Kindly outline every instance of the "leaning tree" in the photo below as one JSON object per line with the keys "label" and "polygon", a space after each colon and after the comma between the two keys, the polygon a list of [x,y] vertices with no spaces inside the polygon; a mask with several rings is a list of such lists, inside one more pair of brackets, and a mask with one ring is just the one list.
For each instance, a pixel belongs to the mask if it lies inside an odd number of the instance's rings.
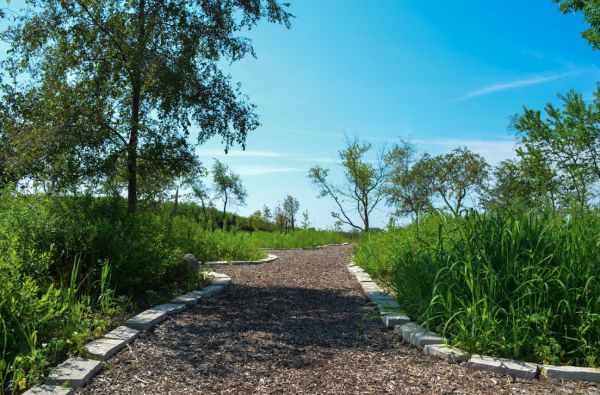
{"label": "leaning tree", "polygon": [[387,198],[392,174],[397,169],[408,159],[409,153],[405,146],[395,145],[389,149],[384,148],[377,152],[374,159],[368,157],[372,147],[370,143],[350,138],[346,143],[346,147],[339,151],[339,156],[346,181],[342,184],[337,184],[331,181],[328,169],[317,166],[310,169],[308,176],[319,191],[320,197],[329,196],[334,202],[338,210],[331,213],[335,220],[361,231],[369,231],[371,214],[379,204]]}

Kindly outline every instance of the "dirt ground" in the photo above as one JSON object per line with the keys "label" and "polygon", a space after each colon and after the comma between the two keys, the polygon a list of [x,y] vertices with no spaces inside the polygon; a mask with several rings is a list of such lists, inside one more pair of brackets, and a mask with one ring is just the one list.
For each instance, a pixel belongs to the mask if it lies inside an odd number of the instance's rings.
{"label": "dirt ground", "polygon": [[276,251],[280,259],[268,264],[218,267],[214,270],[232,276],[233,284],[223,292],[165,321],[151,333],[145,334],[109,361],[103,371],[78,394],[392,394],[525,394],[600,393],[600,386],[586,383],[515,379],[467,369],[462,365],[452,365],[425,355],[420,350],[403,345],[397,336],[383,327],[375,309],[367,303],[357,282],[346,269],[351,251],[350,245],[313,250]]}

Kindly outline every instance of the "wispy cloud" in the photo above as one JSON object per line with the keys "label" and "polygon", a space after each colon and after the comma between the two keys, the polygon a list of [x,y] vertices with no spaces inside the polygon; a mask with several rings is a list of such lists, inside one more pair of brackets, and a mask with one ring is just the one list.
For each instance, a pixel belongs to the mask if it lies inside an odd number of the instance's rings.
{"label": "wispy cloud", "polygon": [[226,154],[224,150],[218,149],[200,148],[195,152],[202,157],[210,156],[211,157],[234,157],[257,158],[272,158],[285,157],[289,155],[281,152],[272,151],[250,150],[231,150]]}
{"label": "wispy cloud", "polygon": [[344,133],[326,132],[318,131],[302,129],[290,128],[262,128],[258,131],[269,133],[279,133],[297,135],[302,135],[327,138],[344,139]]}
{"label": "wispy cloud", "polygon": [[274,151],[254,150],[231,150],[226,154],[222,149],[200,148],[196,151],[201,159],[209,157],[222,158],[245,158],[268,159],[286,159],[291,161],[300,162],[329,163],[334,163],[338,161],[335,158],[326,156],[325,155],[321,156],[310,154],[297,154]]}
{"label": "wispy cloud", "polygon": [[243,176],[259,176],[273,174],[290,173],[303,172],[307,172],[307,168],[289,167],[272,166],[254,165],[246,165],[244,166],[232,166],[235,172]]}
{"label": "wispy cloud", "polygon": [[536,85],[564,78],[581,73],[581,71],[570,71],[572,72],[556,73],[531,76],[527,78],[498,83],[486,86],[469,92],[463,96],[454,101],[464,101],[476,97],[484,96],[498,92],[520,88],[528,86]]}

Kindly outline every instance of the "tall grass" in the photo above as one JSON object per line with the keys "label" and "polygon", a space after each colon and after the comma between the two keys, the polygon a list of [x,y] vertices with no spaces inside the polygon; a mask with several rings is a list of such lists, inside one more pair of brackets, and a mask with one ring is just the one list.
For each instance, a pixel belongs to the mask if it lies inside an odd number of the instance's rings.
{"label": "tall grass", "polygon": [[[79,293],[79,264],[75,264],[67,281],[57,285],[34,277],[27,270],[33,263],[22,260],[14,247],[14,239],[4,242],[0,248],[0,394],[22,390],[41,381],[47,367],[68,354],[77,353],[86,341],[101,334],[108,326],[112,317],[122,314],[123,300],[115,297],[107,282],[111,268],[106,266],[99,281],[100,297],[99,303],[94,303],[89,295]],[[39,266],[49,265],[49,255],[30,250],[29,259]]]}
{"label": "tall grass", "polygon": [[266,256],[245,234],[207,230],[192,217],[180,215],[172,218],[167,210],[147,210],[135,215],[127,215],[124,199],[87,196],[55,197],[21,194],[13,189],[0,190],[0,393],[18,391],[40,381],[50,365],[70,354],[76,354],[87,339],[101,335],[113,317],[121,315],[128,299],[138,306],[155,302],[175,292],[183,292],[199,284],[199,272],[180,259],[182,253],[193,253],[199,260],[240,259],[257,259]]}
{"label": "tall grass", "polygon": [[511,217],[504,214],[477,214],[462,218],[439,217],[429,218],[417,228],[415,224],[388,234],[369,236],[356,250],[356,259],[359,264],[389,283],[397,294],[399,301],[407,311],[450,339],[452,343],[473,352],[550,363],[565,363],[595,366],[600,364],[600,221],[596,212],[562,217],[541,213],[530,213],[517,217]]}
{"label": "tall grass", "polygon": [[328,244],[339,244],[356,240],[358,235],[342,232],[319,230],[298,230],[290,232],[253,232],[248,236],[252,244],[264,248],[308,248]]}

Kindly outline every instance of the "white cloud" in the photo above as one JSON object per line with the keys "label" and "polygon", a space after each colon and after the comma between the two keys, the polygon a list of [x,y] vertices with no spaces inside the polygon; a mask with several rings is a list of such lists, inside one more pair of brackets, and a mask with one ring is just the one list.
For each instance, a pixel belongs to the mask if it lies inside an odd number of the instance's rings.
{"label": "white cloud", "polygon": [[571,72],[557,73],[532,76],[528,78],[521,79],[489,85],[469,92],[462,97],[457,99],[456,101],[464,101],[476,97],[483,96],[502,91],[520,88],[528,86],[542,84],[551,81],[560,79],[580,73],[582,71],[573,71]]}
{"label": "white cloud", "polygon": [[202,156],[219,157],[239,157],[266,158],[270,158],[285,157],[289,155],[281,152],[270,151],[250,150],[231,150],[226,154],[222,149],[215,149],[201,148],[196,151],[198,155]]}
{"label": "white cloud", "polygon": [[329,132],[325,132],[302,129],[288,128],[263,128],[259,129],[260,132],[275,133],[284,133],[300,135],[312,136],[317,137],[328,138],[343,139],[345,135],[341,133]]}
{"label": "white cloud", "polygon": [[303,172],[307,172],[307,168],[285,167],[275,166],[253,165],[246,165],[242,166],[232,166],[233,170],[237,173],[242,176],[259,176],[273,174],[290,173]]}

